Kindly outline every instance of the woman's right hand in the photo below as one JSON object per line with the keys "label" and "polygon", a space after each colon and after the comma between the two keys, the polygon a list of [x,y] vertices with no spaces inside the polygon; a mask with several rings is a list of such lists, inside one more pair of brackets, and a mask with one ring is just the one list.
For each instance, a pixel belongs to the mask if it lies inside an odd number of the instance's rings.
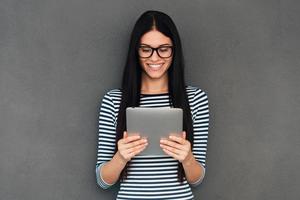
{"label": "woman's right hand", "polygon": [[138,135],[134,135],[128,136],[128,134],[125,130],[123,133],[123,138],[118,141],[118,152],[116,153],[119,153],[123,161],[126,163],[131,160],[131,158],[138,154],[144,150],[148,144],[147,139],[145,138],[140,138],[142,137]]}

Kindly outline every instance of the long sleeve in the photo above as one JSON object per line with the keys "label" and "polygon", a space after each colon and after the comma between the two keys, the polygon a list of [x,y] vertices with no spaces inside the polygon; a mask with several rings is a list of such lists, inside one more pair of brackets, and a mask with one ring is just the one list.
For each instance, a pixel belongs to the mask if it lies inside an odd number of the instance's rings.
{"label": "long sleeve", "polygon": [[194,130],[194,144],[192,149],[195,159],[200,163],[203,168],[204,172],[202,177],[201,177],[195,182],[191,184],[194,188],[195,187],[201,184],[203,180],[205,175],[206,164],[206,160],[207,144],[208,140],[209,118],[209,110],[208,99],[207,94],[203,91],[201,89],[197,88],[195,92],[195,95],[192,102],[193,122],[194,122],[193,126]]}
{"label": "long sleeve", "polygon": [[101,175],[101,168],[104,163],[111,160],[114,155],[115,142],[116,134],[116,117],[114,103],[111,96],[110,95],[108,91],[104,96],[102,100],[99,112],[98,129],[98,138],[97,153],[96,172],[96,176],[97,184],[104,189],[106,189],[113,185],[114,184],[109,184],[104,181]]}

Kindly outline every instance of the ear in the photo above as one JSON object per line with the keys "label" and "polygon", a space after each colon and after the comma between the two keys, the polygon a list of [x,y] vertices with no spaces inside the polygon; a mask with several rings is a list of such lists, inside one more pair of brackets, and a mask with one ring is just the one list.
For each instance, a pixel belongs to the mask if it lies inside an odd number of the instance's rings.
{"label": "ear", "polygon": [[184,131],[183,130],[182,135],[183,139],[186,139],[186,132]]}

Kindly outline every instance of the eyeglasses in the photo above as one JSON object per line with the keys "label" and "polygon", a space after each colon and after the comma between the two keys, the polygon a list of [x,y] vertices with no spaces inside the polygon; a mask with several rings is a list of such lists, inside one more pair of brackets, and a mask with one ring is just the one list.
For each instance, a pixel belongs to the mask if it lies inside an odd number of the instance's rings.
{"label": "eyeglasses", "polygon": [[141,45],[138,50],[138,53],[141,58],[147,58],[151,57],[154,51],[156,51],[157,55],[162,58],[168,58],[172,56],[173,52],[173,46],[163,45],[156,48],[151,47],[147,45]]}

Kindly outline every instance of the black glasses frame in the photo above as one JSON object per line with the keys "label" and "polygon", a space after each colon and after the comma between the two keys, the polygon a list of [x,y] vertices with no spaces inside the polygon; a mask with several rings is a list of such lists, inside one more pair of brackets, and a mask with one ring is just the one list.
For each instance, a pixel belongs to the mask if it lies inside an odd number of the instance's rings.
{"label": "black glasses frame", "polygon": [[[145,47],[150,48],[151,48],[151,52],[150,56],[146,57],[144,57],[140,56],[139,52],[138,55],[142,58],[150,58],[153,54],[154,51],[156,51],[157,55],[161,58],[169,58],[173,55],[174,47],[174,46],[167,45],[163,45],[156,48],[150,47],[152,46],[144,45],[140,45],[138,49]],[[159,54],[158,49],[160,48],[164,48],[166,47],[171,48],[171,52],[170,56],[166,57],[163,57]]]}

